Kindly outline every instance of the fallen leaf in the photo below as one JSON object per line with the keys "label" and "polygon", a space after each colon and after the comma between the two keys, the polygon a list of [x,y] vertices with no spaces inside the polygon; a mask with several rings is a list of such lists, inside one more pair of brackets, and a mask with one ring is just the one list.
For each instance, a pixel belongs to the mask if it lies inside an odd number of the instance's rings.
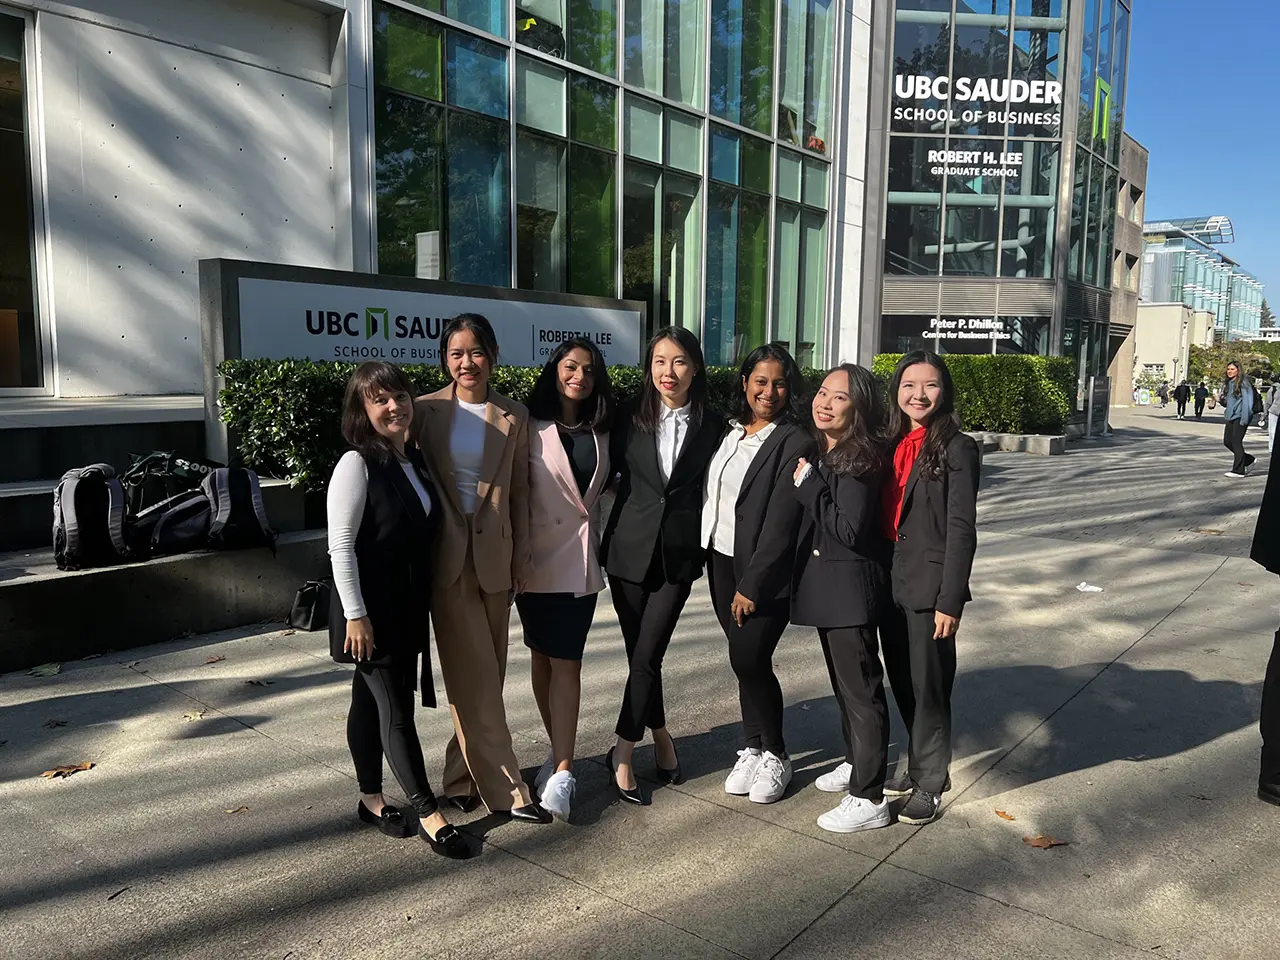
{"label": "fallen leaf", "polygon": [[68,721],[55,719],[49,719],[42,725],[48,728],[52,729],[66,726]]}
{"label": "fallen leaf", "polygon": [[1003,810],[996,809],[995,812],[997,816],[1006,821],[1015,821],[1017,818]]}
{"label": "fallen leaf", "polygon": [[1061,840],[1045,835],[1038,835],[1034,837],[1024,837],[1023,842],[1038,849],[1049,849],[1053,847],[1068,845],[1068,841]]}
{"label": "fallen leaf", "polygon": [[261,686],[263,687],[271,685],[273,681],[256,679],[252,679],[245,681],[247,685]]}
{"label": "fallen leaf", "polygon": [[60,673],[61,663],[52,662],[43,664],[35,667],[28,671],[28,675],[36,677],[46,678]]}
{"label": "fallen leaf", "polygon": [[1122,758],[1126,761],[1133,762],[1142,762],[1151,758],[1147,755],[1143,754],[1139,754]]}
{"label": "fallen leaf", "polygon": [[297,631],[293,629],[287,629],[281,632],[281,636],[287,636],[294,635]]}
{"label": "fallen leaf", "polygon": [[205,664],[208,665],[223,661],[227,658],[223,655],[216,656],[211,656],[206,659]]}
{"label": "fallen leaf", "polygon": [[43,772],[41,777],[49,779],[70,777],[76,773],[93,769],[97,765],[93,762],[83,762],[77,765],[69,765],[59,766]]}
{"label": "fallen leaf", "polygon": [[246,806],[241,806],[234,809],[229,809],[223,810],[227,814],[238,814],[248,812],[249,808]]}
{"label": "fallen leaf", "polygon": [[112,901],[131,888],[132,887],[127,886],[122,888],[111,895],[107,898],[108,902]]}
{"label": "fallen leaf", "polygon": [[1255,585],[1251,583],[1242,582],[1238,582],[1238,585],[1249,587],[1251,587]]}
{"label": "fallen leaf", "polygon": [[1213,801],[1212,797],[1201,795],[1192,795],[1191,798],[1196,800],[1203,801]]}
{"label": "fallen leaf", "polygon": [[1193,528],[1191,532],[1206,535],[1221,536],[1223,532],[1222,530],[1203,528]]}
{"label": "fallen leaf", "polygon": [[206,710],[203,709],[186,712],[184,715],[184,719],[189,722],[197,721],[203,719],[206,714]]}

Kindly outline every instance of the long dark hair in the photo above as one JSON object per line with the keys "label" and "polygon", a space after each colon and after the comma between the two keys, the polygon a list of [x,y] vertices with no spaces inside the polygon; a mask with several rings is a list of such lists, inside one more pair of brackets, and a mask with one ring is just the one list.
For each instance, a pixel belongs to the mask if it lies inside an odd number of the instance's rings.
{"label": "long dark hair", "polygon": [[930,479],[941,479],[947,468],[947,448],[951,439],[962,430],[961,418],[955,408],[955,392],[953,380],[943,359],[933,351],[918,350],[905,354],[897,365],[888,389],[890,439],[896,443],[914,428],[914,423],[898,403],[898,392],[904,372],[915,364],[927,364],[935,368],[942,388],[940,400],[927,419],[925,438],[917,460],[923,475]]}
{"label": "long dark hair", "polygon": [[341,430],[344,440],[365,458],[386,464],[396,455],[393,445],[376,431],[365,409],[365,400],[384,390],[391,393],[406,392],[411,401],[417,389],[400,367],[385,361],[367,361],[359,364],[347,383],[343,397]]}
{"label": "long dark hair", "polygon": [[878,382],[868,370],[858,365],[846,363],[833,368],[823,377],[842,371],[848,379],[848,394],[851,405],[849,423],[843,434],[830,449],[826,449],[826,435],[814,425],[811,430],[821,449],[823,463],[834,473],[847,476],[862,477],[877,473],[884,465],[886,457],[885,425],[886,413],[884,398]]}
{"label": "long dark hair", "polygon": [[1237,370],[1237,376],[1233,378],[1227,377],[1224,381],[1224,395],[1229,385],[1231,387],[1235,396],[1241,395],[1241,388],[1242,384],[1247,383],[1248,379],[1244,368],[1238,360],[1229,360],[1226,366],[1235,366]]}
{"label": "long dark hair", "polygon": [[783,344],[775,342],[761,345],[748,354],[740,367],[739,391],[735,419],[744,426],[750,425],[754,418],[743,382],[751,377],[757,365],[763,362],[774,361],[780,364],[787,387],[786,402],[775,422],[797,422],[800,418],[798,404],[805,390],[804,382],[798,365]]}
{"label": "long dark hair", "polygon": [[649,341],[644,362],[642,387],[633,420],[635,428],[650,435],[656,433],[660,418],[662,401],[653,382],[652,367],[653,355],[658,344],[665,340],[671,340],[689,357],[695,369],[689,392],[690,413],[689,420],[691,429],[698,429],[705,411],[708,389],[704,356],[697,336],[685,328],[677,326],[668,326],[659,330]]}
{"label": "long dark hair", "polygon": [[448,373],[447,356],[450,341],[455,334],[464,330],[472,332],[489,361],[490,371],[498,365],[499,353],[498,343],[491,324],[483,315],[472,313],[463,313],[447,321],[442,330],[439,342],[439,360],[441,368]]}
{"label": "long dark hair", "polygon": [[609,376],[602,353],[596,345],[587,339],[574,337],[561,343],[553,352],[541,371],[527,403],[530,416],[540,420],[558,420],[561,411],[558,385],[558,365],[568,353],[578,348],[589,353],[594,385],[591,393],[582,403],[579,411],[581,423],[596,432],[607,432],[611,423],[614,407],[614,397]]}

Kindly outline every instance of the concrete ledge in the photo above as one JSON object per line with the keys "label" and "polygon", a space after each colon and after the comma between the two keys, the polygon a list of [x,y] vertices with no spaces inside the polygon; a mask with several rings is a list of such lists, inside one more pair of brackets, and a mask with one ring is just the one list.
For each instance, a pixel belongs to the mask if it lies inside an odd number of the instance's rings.
{"label": "concrete ledge", "polygon": [[40,663],[77,659],[93,654],[165,641],[189,633],[202,633],[259,622],[280,621],[287,616],[297,589],[307,580],[328,575],[327,532],[314,530],[282,535],[274,559],[266,549],[202,552],[85,571],[63,572],[53,569],[51,552],[7,556],[0,566],[0,672],[24,669]]}
{"label": "concrete ledge", "polygon": [[1027,435],[981,432],[971,432],[970,436],[977,441],[984,452],[992,451],[1021,452],[1044,456],[1063,455],[1066,451],[1066,435]]}

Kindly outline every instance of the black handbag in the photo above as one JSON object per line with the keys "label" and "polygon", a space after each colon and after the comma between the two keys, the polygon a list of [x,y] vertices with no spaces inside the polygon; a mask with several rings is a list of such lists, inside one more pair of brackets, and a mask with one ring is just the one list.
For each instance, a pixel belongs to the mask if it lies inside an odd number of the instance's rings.
{"label": "black handbag", "polygon": [[315,631],[327,629],[329,621],[330,594],[333,586],[329,580],[307,581],[297,592],[288,619],[288,624],[296,630]]}

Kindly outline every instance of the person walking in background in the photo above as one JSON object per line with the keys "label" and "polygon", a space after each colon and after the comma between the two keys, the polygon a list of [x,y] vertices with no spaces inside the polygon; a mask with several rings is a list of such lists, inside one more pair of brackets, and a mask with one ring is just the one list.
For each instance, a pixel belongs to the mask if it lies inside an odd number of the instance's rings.
{"label": "person walking in background", "polygon": [[1199,420],[1203,415],[1206,403],[1211,393],[1203,380],[1196,387],[1194,393],[1194,415]]}
{"label": "person walking in background", "polygon": [[1273,451],[1277,423],[1280,422],[1280,380],[1273,383],[1267,396],[1266,411],[1266,426],[1268,433],[1268,453]]}
{"label": "person walking in background", "polygon": [[[330,653],[335,662],[355,664],[346,734],[361,794],[357,810],[359,818],[389,836],[403,839],[418,832],[434,851],[451,859],[471,856],[471,849],[459,831],[447,823],[429,784],[414,718],[414,687],[420,682],[424,706],[436,706],[430,660],[429,629],[421,610],[421,597],[429,591],[432,552],[439,520],[438,500],[419,451],[406,443],[414,428],[413,386],[402,371],[392,364],[375,361],[360,364],[347,384],[343,402],[342,435],[351,448],[336,464],[327,492],[328,540],[334,578],[330,615]],[[382,796],[383,754],[416,816],[412,823]]]}
{"label": "person walking in background", "polygon": [[1160,401],[1161,409],[1164,409],[1167,405],[1169,398],[1169,386],[1167,381],[1162,381],[1157,390],[1157,395]]}
{"label": "person walking in background", "polygon": [[1191,389],[1186,380],[1184,378],[1174,390],[1174,397],[1176,404],[1176,413],[1177,419],[1185,419],[1186,407],[1191,395]]}
{"label": "person walking in background", "polygon": [[658,780],[664,783],[678,783],[681,773],[675,746],[666,724],[661,670],[663,658],[694,582],[702,575],[706,553],[699,541],[700,518],[707,467],[718,446],[726,423],[708,406],[705,362],[697,337],[682,327],[665,327],[650,340],[644,366],[645,375],[638,401],[617,418],[611,437],[611,463],[619,475],[615,502],[601,543],[613,601],[630,665],[616,729],[617,740],[606,756],[613,786],[623,802],[645,804],[632,768],[633,750],[648,728],[653,734]]}
{"label": "person walking in background", "polygon": [[531,568],[525,588],[514,600],[523,626],[524,641],[531,651],[531,679],[534,697],[551,743],[551,752],[534,782],[542,803],[553,815],[567,821],[577,785],[572,769],[581,696],[581,664],[599,593],[604,586],[598,554],[600,526],[599,499],[611,477],[607,436],[613,412],[613,396],[607,369],[599,348],[586,339],[574,338],[559,345],[545,364],[529,399],[530,425],[529,458]]}
{"label": "person walking in background", "polygon": [[886,562],[890,548],[878,534],[878,499],[885,457],[883,438],[885,407],[878,384],[865,368],[846,364],[829,371],[812,402],[814,432],[823,453],[813,464],[801,459],[793,477],[797,496],[805,512],[797,545],[792,607],[792,622],[816,627],[841,716],[846,759],[833,770],[816,778],[819,791],[847,794],[837,807],[818,817],[817,826],[832,832],[849,833],[886,826],[892,821],[884,794],[889,736],[889,720],[876,627],[890,602]]}
{"label": "person walking in background", "polygon": [[901,358],[889,387],[891,435],[895,444],[891,475],[881,492],[882,531],[893,546],[891,577],[893,603],[881,627],[885,667],[908,734],[908,771],[885,784],[886,796],[910,796],[897,818],[904,823],[925,824],[939,816],[942,795],[949,787],[949,765],[951,758],[951,696],[956,670],[956,634],[965,604],[970,598],[969,579],[976,547],[976,500],[981,462],[976,442],[961,431],[952,379],[943,359],[929,351],[914,351]]}
{"label": "person walking in background", "polygon": [[1232,468],[1223,475],[1229,478],[1238,478],[1246,476],[1256,458],[1245,452],[1243,442],[1248,426],[1256,416],[1254,387],[1237,361],[1227,363],[1225,380],[1220,400],[1223,406],[1225,423],[1223,444],[1234,454]]}
{"label": "person walking in background", "polygon": [[437,648],[456,731],[446,750],[444,793],[458,809],[474,810],[479,796],[490,812],[504,812],[524,822],[550,823],[553,817],[528,793],[514,752],[503,703],[511,596],[520,592],[530,576],[528,414],[524,407],[490,389],[489,378],[498,361],[498,344],[488,319],[476,314],[462,314],[445,323],[440,340],[440,362],[452,379],[446,388],[416,400],[419,444],[441,492],[442,519],[430,613],[435,627]]}
{"label": "person walking in background", "polygon": [[703,502],[701,543],[708,551],[710,597],[728,643],[730,662],[738,681],[744,744],[724,785],[726,794],[748,797],[754,803],[771,803],[783,797],[792,777],[792,765],[783,740],[783,695],[771,660],[790,618],[791,573],[801,509],[793,493],[792,478],[800,458],[814,456],[815,442],[799,424],[796,408],[804,387],[799,367],[783,345],[771,344],[755,348],[741,364],[738,410],[710,463]]}

